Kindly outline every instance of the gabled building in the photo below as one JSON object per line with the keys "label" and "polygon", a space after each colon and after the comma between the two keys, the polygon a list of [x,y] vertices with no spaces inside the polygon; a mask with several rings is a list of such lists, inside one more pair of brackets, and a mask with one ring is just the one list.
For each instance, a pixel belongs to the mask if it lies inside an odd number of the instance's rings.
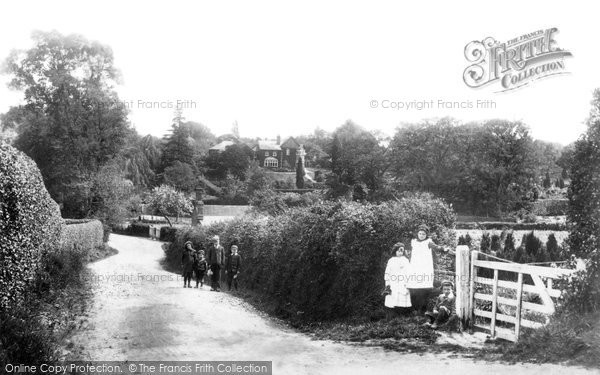
{"label": "gabled building", "polygon": [[256,160],[258,160],[260,166],[268,168],[280,168],[282,165],[282,159],[281,161],[282,152],[281,148],[279,144],[268,141],[258,141],[258,142],[254,149],[255,153]]}
{"label": "gabled building", "polygon": [[294,169],[299,157],[304,157],[303,147],[291,136],[282,143],[280,143],[280,137],[278,136],[276,141],[258,141],[254,148],[256,159],[258,161],[260,166],[267,168],[279,168]]}

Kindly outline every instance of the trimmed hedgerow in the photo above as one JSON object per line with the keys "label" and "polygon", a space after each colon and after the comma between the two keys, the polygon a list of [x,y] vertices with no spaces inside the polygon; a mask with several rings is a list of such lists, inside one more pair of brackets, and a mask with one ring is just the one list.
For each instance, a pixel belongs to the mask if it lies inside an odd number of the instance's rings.
{"label": "trimmed hedgerow", "polygon": [[52,200],[44,185],[41,174],[35,163],[26,155],[5,143],[0,142],[0,296],[0,309],[8,307],[13,305],[22,299],[39,266],[41,256],[45,253],[57,248],[59,244],[62,222],[59,208],[56,202]]}
{"label": "trimmed hedgerow", "polygon": [[175,241],[175,235],[177,231],[177,229],[178,228],[165,226],[160,228],[160,238],[159,236],[160,241],[172,242]]}
{"label": "trimmed hedgerow", "polygon": [[[175,240],[167,251],[167,262],[175,267],[180,259],[184,242],[190,240],[196,245],[205,244],[207,236],[220,235],[222,244],[227,247],[234,243],[238,244],[243,261],[240,283],[245,287],[270,297],[277,306],[277,312],[284,317],[306,321],[333,320],[351,317],[370,319],[381,315],[383,303],[380,293],[384,285],[384,272],[390,249],[395,242],[402,241],[409,246],[419,224],[427,224],[436,235],[438,243],[449,244],[455,242],[449,230],[454,224],[455,216],[450,207],[440,200],[427,196],[420,196],[377,205],[348,202],[327,202],[312,206],[289,209],[280,215],[268,217],[249,216],[226,223],[219,223],[211,226],[178,231]],[[450,267],[452,258],[444,255],[437,259],[437,266]]]}
{"label": "trimmed hedgerow", "polygon": [[546,223],[542,222],[538,223],[525,223],[503,222],[461,222],[456,224],[456,229],[470,229],[493,230],[540,230],[563,231],[567,230],[566,224],[562,223]]}
{"label": "trimmed hedgerow", "polygon": [[65,220],[65,225],[62,232],[60,242],[60,248],[64,250],[76,250],[86,252],[91,252],[99,247],[103,246],[103,224],[98,220]]}

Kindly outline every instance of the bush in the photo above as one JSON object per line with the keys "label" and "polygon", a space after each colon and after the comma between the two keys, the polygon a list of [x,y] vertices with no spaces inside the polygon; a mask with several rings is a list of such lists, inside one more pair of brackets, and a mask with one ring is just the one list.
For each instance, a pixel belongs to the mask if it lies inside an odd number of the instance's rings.
{"label": "bush", "polygon": [[[409,244],[420,224],[427,223],[439,243],[449,244],[454,241],[447,229],[453,226],[456,217],[450,207],[440,200],[427,195],[377,205],[346,202],[328,202],[288,210],[276,217],[243,217],[227,223],[220,223],[204,228],[185,229],[177,232],[175,241],[167,251],[167,261],[171,267],[178,266],[184,241],[191,240],[195,245],[205,243],[207,235],[219,234],[225,247],[234,242],[238,244],[244,264],[240,280],[242,286],[267,296],[274,301],[281,316],[305,321],[342,319],[348,317],[364,319],[380,315],[383,304],[380,293],[384,283],[383,275],[391,246],[399,240]],[[436,260],[437,267],[451,267],[452,257],[441,256]]]}
{"label": "bush", "polygon": [[150,235],[149,231],[150,227],[150,225],[145,223],[136,222],[132,222],[128,229],[128,232],[130,235],[144,237],[149,237]]}
{"label": "bush", "polygon": [[58,205],[51,198],[46,190],[39,170],[33,161],[23,153],[0,141],[0,263],[2,267],[0,274],[0,310],[12,306],[23,298],[31,280],[33,280],[42,255],[58,248],[61,230],[62,222]]}
{"label": "bush", "polygon": [[12,307],[10,311],[6,311],[0,310],[0,354],[0,364],[15,363],[21,363],[29,365],[40,365],[44,363],[49,363],[55,359],[55,349],[51,332],[35,315],[35,311],[30,308],[29,303]]}
{"label": "bush", "polygon": [[165,227],[161,227],[160,232],[160,237],[159,237],[161,241],[172,242],[174,242],[177,231],[177,228],[164,226]]}
{"label": "bush", "polygon": [[566,215],[568,210],[568,199],[542,199],[535,202],[533,206],[533,214],[540,216],[559,216]]}
{"label": "bush", "polygon": [[64,250],[75,250],[87,253],[91,252],[99,247],[103,246],[104,241],[103,224],[98,220],[65,220],[65,225],[62,232],[60,240],[60,248]]}

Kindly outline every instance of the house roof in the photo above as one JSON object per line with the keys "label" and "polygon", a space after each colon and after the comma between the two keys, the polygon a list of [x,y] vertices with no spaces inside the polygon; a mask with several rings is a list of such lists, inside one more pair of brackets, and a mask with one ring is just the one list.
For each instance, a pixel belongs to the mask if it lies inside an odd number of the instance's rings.
{"label": "house roof", "polygon": [[223,141],[211,147],[209,150],[221,151],[225,151],[226,148],[234,144],[234,142],[227,140],[225,141]]}
{"label": "house roof", "polygon": [[299,149],[301,145],[301,144],[296,141],[294,137],[289,137],[281,144],[281,148]]}
{"label": "house roof", "polygon": [[258,150],[261,151],[281,151],[281,149],[280,145],[274,144],[273,142],[269,141],[258,141]]}

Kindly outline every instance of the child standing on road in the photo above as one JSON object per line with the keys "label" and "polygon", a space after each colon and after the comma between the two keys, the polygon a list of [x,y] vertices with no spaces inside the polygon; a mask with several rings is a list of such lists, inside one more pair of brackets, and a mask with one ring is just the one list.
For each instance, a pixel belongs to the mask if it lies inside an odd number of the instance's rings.
{"label": "child standing on road", "polygon": [[208,266],[207,262],[205,258],[205,254],[203,250],[197,250],[194,261],[194,271],[196,278],[196,289],[200,283],[200,287],[203,287],[204,276],[207,270]]}
{"label": "child standing on road", "polygon": [[211,274],[211,291],[220,291],[220,276],[221,270],[224,265],[224,251],[223,247],[219,245],[219,236],[213,236],[209,245],[207,252],[207,261],[209,265]]}
{"label": "child standing on road", "polygon": [[231,248],[231,254],[226,260],[226,264],[225,271],[227,275],[227,279],[228,289],[231,290],[232,284],[237,292],[238,288],[238,277],[241,267],[241,257],[238,253],[238,247],[234,244]]}
{"label": "child standing on road", "polygon": [[184,288],[188,287],[191,288],[191,280],[193,272],[194,255],[193,254],[192,241],[187,241],[184,245],[185,248],[182,257],[181,263],[183,271],[184,284],[183,286]]}
{"label": "child standing on road", "polygon": [[392,258],[389,259],[387,264],[384,277],[386,288],[384,292],[385,296],[385,305],[388,309],[388,318],[391,318],[394,314],[394,309],[400,308],[401,309],[411,307],[411,303],[409,290],[406,288],[408,271],[410,264],[405,251],[404,244],[399,242],[392,246]]}

